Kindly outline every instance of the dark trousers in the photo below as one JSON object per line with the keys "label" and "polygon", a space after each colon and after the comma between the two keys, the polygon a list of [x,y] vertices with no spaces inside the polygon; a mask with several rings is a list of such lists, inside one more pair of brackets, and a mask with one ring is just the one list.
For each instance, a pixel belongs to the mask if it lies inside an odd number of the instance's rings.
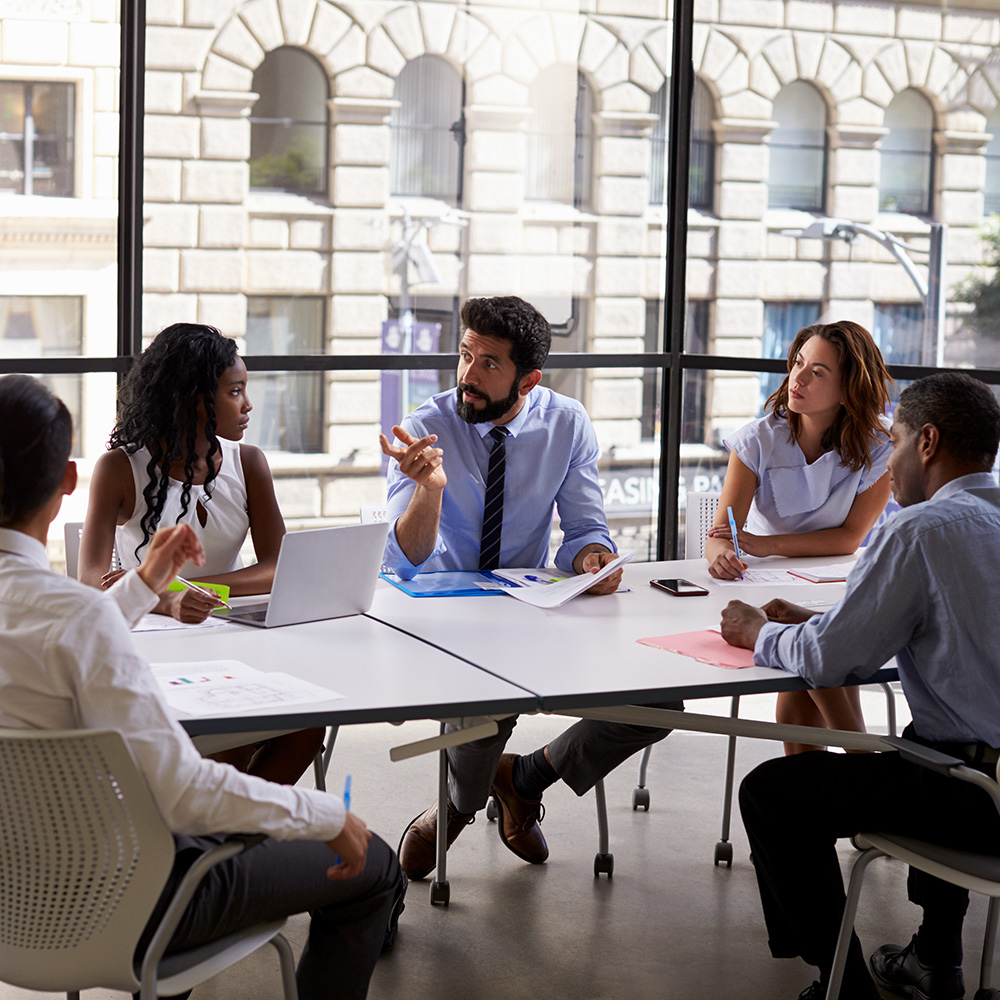
{"label": "dark trousers", "polygon": [[[324,874],[336,858],[326,843],[306,840],[282,841],[267,839],[240,855],[211,869],[199,886],[167,950],[179,951],[218,939],[241,928],[308,911],[311,917],[308,939],[298,965],[297,978],[300,1000],[360,1000],[367,995],[368,985],[385,936],[391,905],[399,885],[400,871],[396,854],[376,835],[370,841],[365,872],[351,880],[331,881]],[[150,924],[158,920],[172,891],[198,855],[226,838],[177,836],[176,863]],[[149,927],[139,949],[143,949],[151,934]]]}
{"label": "dark trousers", "polygon": [[[979,851],[1000,853],[1000,817],[988,796],[978,788],[904,762],[898,753],[840,754],[817,751],[765,762],[747,776],[740,789],[740,805],[752,852],[772,956],[801,958],[829,974],[846,895],[834,842],[862,831],[901,833],[934,842]],[[961,964],[961,928],[968,902],[968,892],[911,868],[908,884],[909,899],[925,909],[916,950],[926,964]],[[877,998],[857,937],[853,938],[841,998]]]}
{"label": "dark trousers", "polygon": [[[667,736],[672,730],[584,719],[575,723],[548,744],[550,762],[558,775],[578,796],[582,796],[600,780],[632,755]],[[495,735],[447,749],[449,768],[449,799],[459,812],[471,814],[485,807],[501,756],[517,721],[517,715],[497,720],[498,731]],[[684,702],[668,702],[647,707],[684,710]],[[448,732],[456,728],[449,725]]]}

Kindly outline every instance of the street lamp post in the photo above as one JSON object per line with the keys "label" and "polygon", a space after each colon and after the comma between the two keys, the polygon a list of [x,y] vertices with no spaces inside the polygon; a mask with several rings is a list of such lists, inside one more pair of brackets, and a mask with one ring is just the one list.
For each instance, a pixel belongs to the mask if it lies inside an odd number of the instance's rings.
{"label": "street lamp post", "polygon": [[[859,236],[865,236],[880,244],[904,269],[920,295],[924,313],[922,348],[922,362],[939,367],[943,366],[943,354],[945,313],[944,274],[946,262],[945,245],[947,226],[938,222],[930,223],[929,250],[910,246],[892,234],[864,224],[841,219],[825,217],[814,221],[807,227],[797,230],[782,230],[781,235],[803,238],[830,240],[839,239],[851,246]],[[927,253],[928,278],[926,283],[920,276],[908,253]]]}

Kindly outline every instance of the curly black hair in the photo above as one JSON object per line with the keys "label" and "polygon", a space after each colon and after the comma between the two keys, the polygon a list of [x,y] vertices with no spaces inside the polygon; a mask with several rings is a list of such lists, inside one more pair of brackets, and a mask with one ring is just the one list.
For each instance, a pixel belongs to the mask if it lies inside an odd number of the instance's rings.
{"label": "curly black hair", "polygon": [[140,522],[144,540],[136,547],[135,556],[148,543],[159,524],[168,490],[170,465],[179,460],[184,460],[184,475],[179,522],[188,511],[195,467],[199,403],[203,405],[205,420],[204,432],[209,443],[206,491],[217,474],[213,457],[221,452],[216,432],[215,399],[219,378],[237,359],[237,344],[215,328],[204,324],[178,323],[165,328],[133,363],[119,390],[116,423],[109,441],[109,449],[121,447],[130,455],[145,446],[151,454],[147,465],[148,481],[142,492],[146,510]]}

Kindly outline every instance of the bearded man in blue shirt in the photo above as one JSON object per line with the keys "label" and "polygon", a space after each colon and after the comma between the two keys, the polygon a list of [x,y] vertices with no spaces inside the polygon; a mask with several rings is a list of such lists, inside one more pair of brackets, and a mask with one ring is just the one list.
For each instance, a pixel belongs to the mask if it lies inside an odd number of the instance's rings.
{"label": "bearded man in blue shirt", "polygon": [[[388,519],[391,524],[384,563],[405,580],[420,572],[547,566],[554,509],[558,511],[563,541],[555,556],[555,566],[566,574],[595,573],[617,555],[607,527],[597,469],[598,445],[591,421],[581,403],[539,385],[551,342],[550,325],[532,305],[515,296],[469,299],[462,306],[457,388],[431,397],[393,429],[399,446],[381,436],[382,451],[393,459],[388,479]],[[545,862],[549,850],[539,826],[542,791],[561,778],[580,796],[626,758],[668,734],[668,730],[583,720],[531,755],[519,756],[502,753],[517,720],[499,719],[497,735],[449,749],[449,798],[446,839],[449,847],[492,793],[497,806],[500,838],[513,853],[532,864]],[[409,878],[424,878],[435,867],[436,805],[410,823],[400,844],[400,861]],[[591,586],[589,594],[613,594],[622,579],[620,570]]]}
{"label": "bearded man in blue shirt", "polygon": [[[816,688],[840,685],[851,675],[865,679],[894,655],[914,720],[903,735],[993,775],[1000,755],[1000,645],[996,631],[1000,608],[994,579],[1000,562],[1000,489],[991,471],[1000,439],[1000,406],[987,386],[963,373],[947,371],[916,381],[901,395],[891,432],[893,451],[887,463],[892,490],[903,509],[877,530],[847,580],[846,595],[836,607],[821,616],[779,600],[759,608],[732,601],[723,614],[723,635],[731,644],[753,649],[755,664],[785,668]],[[824,998],[845,899],[835,842],[864,830],[879,830],[977,852],[999,853],[1000,820],[990,798],[979,789],[903,759],[899,753],[835,754],[818,751],[766,762],[745,778],[739,798],[758,880],[771,952],[776,957],[800,957],[820,970],[820,979],[800,995],[804,998]],[[842,1000],[878,1000],[877,987],[918,1000],[960,1000],[964,995],[961,931],[969,893],[913,868],[908,881],[909,899],[923,908],[923,921],[908,945],[883,945],[871,955],[869,976],[858,939],[853,935],[840,994]]]}

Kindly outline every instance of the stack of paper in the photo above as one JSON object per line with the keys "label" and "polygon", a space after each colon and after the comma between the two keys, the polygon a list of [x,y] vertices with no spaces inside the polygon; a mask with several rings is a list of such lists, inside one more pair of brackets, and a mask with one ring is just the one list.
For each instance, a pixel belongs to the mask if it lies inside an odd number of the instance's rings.
{"label": "stack of paper", "polygon": [[536,607],[547,609],[558,607],[587,590],[599,581],[609,576],[632,559],[635,553],[621,554],[595,574],[585,573],[566,577],[535,568],[519,569],[499,569],[492,571],[494,575],[517,584],[515,588],[504,591],[508,595]]}

